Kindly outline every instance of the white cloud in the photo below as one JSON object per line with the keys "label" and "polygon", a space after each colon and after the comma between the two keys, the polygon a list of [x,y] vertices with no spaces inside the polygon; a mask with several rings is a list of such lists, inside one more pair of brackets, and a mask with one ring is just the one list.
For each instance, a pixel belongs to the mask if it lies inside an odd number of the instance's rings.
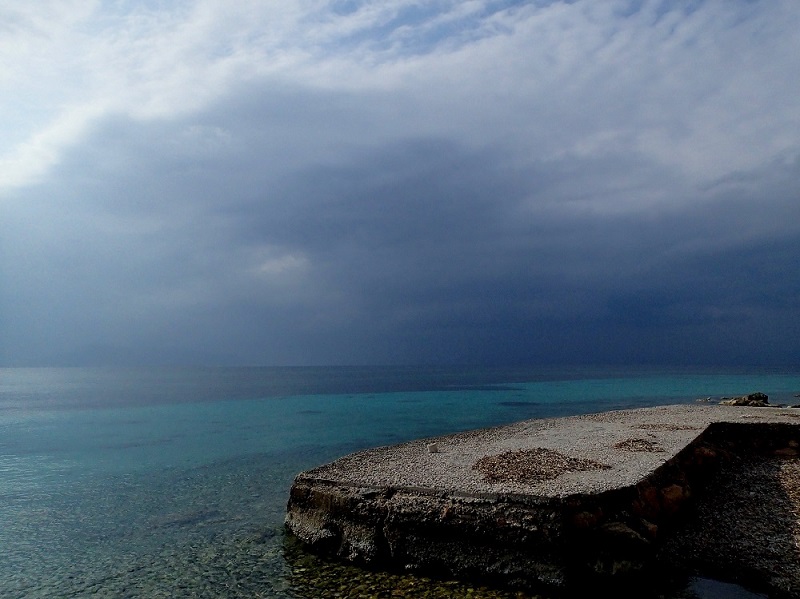
{"label": "white cloud", "polygon": [[474,145],[507,144],[537,160],[587,152],[603,139],[626,140],[627,151],[642,154],[699,181],[718,178],[733,170],[747,168],[797,146],[798,108],[800,51],[796,33],[800,28],[800,12],[792,1],[700,3],[693,12],[651,1],[630,15],[630,1],[529,4],[498,11],[487,2],[363,2],[350,12],[334,11],[328,2],[231,2],[200,0],[160,6],[63,2],[4,10],[0,48],[9,65],[0,76],[0,94],[13,99],[2,113],[6,144],[0,147],[0,189],[19,186],[43,176],[92,123],[108,114],[120,114],[143,120],[166,119],[204,109],[247,80],[276,78],[300,85],[352,92],[391,91],[395,98],[383,106],[366,108],[397,122],[384,124],[383,132],[455,136]]}
{"label": "white cloud", "polygon": [[[198,110],[225,93],[231,84],[262,69],[268,47],[246,46],[247,34],[256,30],[260,23],[249,21],[254,6],[237,3],[234,12],[230,4],[200,2],[155,12],[145,7],[126,13],[108,13],[99,3],[76,2],[68,3],[32,4],[28,10],[0,13],[6,34],[0,40],[0,50],[6,61],[0,77],[0,95],[13,99],[3,110],[4,145],[0,143],[0,190],[29,183],[45,174],[69,145],[79,140],[93,122],[110,114],[128,115],[138,119],[168,118]],[[282,63],[279,55],[274,67]]]}

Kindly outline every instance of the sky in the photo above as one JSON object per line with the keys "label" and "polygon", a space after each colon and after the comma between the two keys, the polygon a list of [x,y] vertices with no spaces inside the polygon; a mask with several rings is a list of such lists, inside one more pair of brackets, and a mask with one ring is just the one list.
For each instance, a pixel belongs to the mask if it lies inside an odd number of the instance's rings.
{"label": "sky", "polygon": [[236,0],[45,0],[0,4],[0,366],[155,364],[173,365],[532,364],[798,365],[800,354],[800,4],[795,0]]}

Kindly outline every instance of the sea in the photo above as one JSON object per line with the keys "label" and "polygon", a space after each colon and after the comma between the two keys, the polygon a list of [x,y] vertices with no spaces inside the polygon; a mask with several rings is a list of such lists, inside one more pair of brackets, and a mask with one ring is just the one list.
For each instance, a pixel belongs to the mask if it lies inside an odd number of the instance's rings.
{"label": "sea", "polygon": [[[528,595],[462,582],[364,570],[310,555],[283,528],[290,485],[298,473],[360,449],[525,420],[649,406],[705,401],[760,391],[774,404],[800,402],[800,369],[679,369],[600,367],[595,368],[400,367],[152,368],[0,368],[0,594],[1,598],[138,597],[244,598],[425,597],[518,598]],[[726,581],[687,576],[665,588],[643,588],[639,596],[668,599],[754,598],[764,596]]]}

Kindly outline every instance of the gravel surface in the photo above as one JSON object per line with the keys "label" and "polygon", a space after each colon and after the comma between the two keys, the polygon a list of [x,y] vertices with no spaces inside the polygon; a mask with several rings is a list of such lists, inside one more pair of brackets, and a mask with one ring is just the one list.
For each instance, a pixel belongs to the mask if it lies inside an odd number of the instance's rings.
{"label": "gravel surface", "polygon": [[514,482],[528,484],[555,478],[567,472],[577,472],[589,470],[606,469],[611,467],[592,460],[569,457],[555,450],[541,448],[507,451],[498,455],[486,456],[480,459],[473,465],[473,469],[478,470],[482,473],[484,480],[490,483],[501,482]]}
{"label": "gravel surface", "polygon": [[[395,487],[451,493],[457,495],[506,493],[521,493],[547,497],[565,496],[577,493],[594,493],[635,484],[674,456],[696,438],[713,422],[786,422],[800,425],[800,410],[789,408],[763,408],[689,404],[607,412],[563,418],[531,420],[500,427],[470,431],[391,446],[378,447],[346,456],[324,466],[302,473],[302,477],[370,487]],[[511,462],[528,473],[549,472],[548,475],[488,476],[479,465],[493,462]],[[574,466],[590,462],[601,466],[586,469]]]}
{"label": "gravel surface", "polygon": [[713,574],[719,563],[727,565],[724,577],[731,578],[729,572],[736,572],[730,582],[771,590],[769,597],[800,597],[800,458],[757,458],[741,456],[716,473],[706,493],[698,499],[695,510],[670,537],[662,551],[664,556],[673,563],[682,563],[691,570]]}

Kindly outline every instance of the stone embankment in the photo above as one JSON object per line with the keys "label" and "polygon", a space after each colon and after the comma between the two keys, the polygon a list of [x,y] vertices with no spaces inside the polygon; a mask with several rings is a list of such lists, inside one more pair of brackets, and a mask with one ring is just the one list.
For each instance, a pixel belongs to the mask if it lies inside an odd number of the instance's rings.
{"label": "stone embankment", "polygon": [[[634,583],[681,561],[669,547],[674,531],[691,538],[684,526],[715,474],[744,455],[766,459],[796,459],[800,450],[800,409],[766,407],[707,405],[677,405],[524,422],[358,452],[297,476],[291,490],[286,518],[287,529],[314,551],[373,568],[391,569],[483,581],[513,588],[557,591],[587,584],[621,586]],[[748,563],[753,570],[748,580],[769,586],[769,560],[763,556],[720,556],[718,563],[705,564],[717,577]],[[775,583],[798,595],[800,572],[792,571]]]}

